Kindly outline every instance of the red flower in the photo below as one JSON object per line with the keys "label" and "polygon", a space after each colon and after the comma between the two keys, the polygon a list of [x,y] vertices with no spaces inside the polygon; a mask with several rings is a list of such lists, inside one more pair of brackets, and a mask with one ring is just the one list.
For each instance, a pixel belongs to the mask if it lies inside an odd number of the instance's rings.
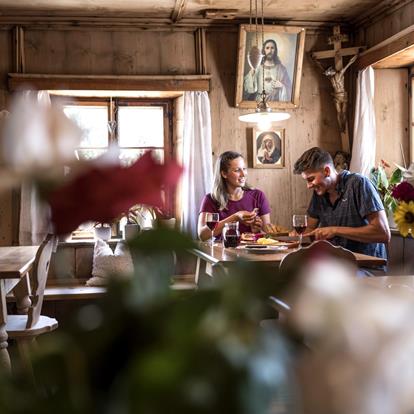
{"label": "red flower", "polygon": [[80,175],[62,187],[52,192],[49,197],[52,214],[52,220],[57,234],[65,234],[74,230],[82,223],[89,221],[109,222],[128,210],[134,204],[144,204],[163,208],[161,190],[175,187],[183,169],[173,160],[162,165],[155,162],[149,151],[130,167],[111,166],[100,168],[95,167]]}
{"label": "red flower", "polygon": [[404,202],[414,201],[414,188],[410,183],[403,181],[395,187],[392,191],[392,196],[396,199],[400,201],[406,201]]}

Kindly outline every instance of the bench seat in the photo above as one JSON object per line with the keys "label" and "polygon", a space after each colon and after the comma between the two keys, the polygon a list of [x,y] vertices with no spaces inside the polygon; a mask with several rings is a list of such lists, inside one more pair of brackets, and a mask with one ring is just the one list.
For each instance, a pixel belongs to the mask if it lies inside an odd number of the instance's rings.
{"label": "bench seat", "polygon": [[89,299],[93,299],[101,297],[106,293],[106,287],[95,287],[82,285],[80,286],[46,286],[44,294],[44,300],[47,301],[66,300]]}

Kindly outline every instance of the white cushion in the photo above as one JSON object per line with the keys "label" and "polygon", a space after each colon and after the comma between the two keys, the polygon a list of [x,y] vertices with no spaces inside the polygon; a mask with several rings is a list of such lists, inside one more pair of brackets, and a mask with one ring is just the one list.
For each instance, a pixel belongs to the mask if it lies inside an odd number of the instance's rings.
{"label": "white cushion", "polygon": [[133,263],[131,255],[128,248],[124,242],[118,242],[113,253],[111,248],[106,242],[101,239],[97,239],[94,248],[93,262],[92,277],[85,284],[89,286],[103,286],[107,284],[108,278],[109,276],[120,277],[130,276],[133,272]]}

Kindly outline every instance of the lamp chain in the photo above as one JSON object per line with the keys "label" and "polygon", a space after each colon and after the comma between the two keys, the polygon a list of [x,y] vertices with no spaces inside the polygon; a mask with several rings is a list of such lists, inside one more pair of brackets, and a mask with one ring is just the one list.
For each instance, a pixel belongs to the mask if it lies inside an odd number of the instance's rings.
{"label": "lamp chain", "polygon": [[[263,4],[264,0],[261,0],[261,24],[262,46],[262,50],[264,46],[264,17]],[[265,66],[265,58],[266,56],[264,51],[264,55],[262,58],[262,79],[263,93],[263,97],[265,97],[265,76],[264,72]]]}
{"label": "lamp chain", "polygon": [[256,45],[259,46],[258,39],[258,10],[257,1],[259,0],[255,0],[255,27],[256,41]]}
{"label": "lamp chain", "polygon": [[251,32],[252,18],[252,0],[250,0],[250,5],[249,20],[249,32]]}

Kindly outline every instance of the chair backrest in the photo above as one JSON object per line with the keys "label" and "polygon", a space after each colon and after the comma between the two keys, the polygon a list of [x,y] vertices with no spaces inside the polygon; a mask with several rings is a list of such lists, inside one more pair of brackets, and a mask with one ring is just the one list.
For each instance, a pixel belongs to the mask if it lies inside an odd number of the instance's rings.
{"label": "chair backrest", "polygon": [[346,263],[356,269],[357,269],[357,263],[355,255],[351,251],[339,246],[335,246],[328,241],[324,240],[314,242],[310,245],[301,249],[294,251],[283,258],[280,264],[280,270],[283,272],[295,273],[303,269],[304,266],[308,265],[311,261],[326,258],[337,259]]}
{"label": "chair backrest", "polygon": [[[355,255],[351,251],[339,246],[332,245],[329,241],[322,240],[313,242],[311,245],[294,251],[285,256],[281,262],[279,267],[281,275],[291,280],[299,275],[312,261],[330,258],[331,259],[337,259],[343,262],[355,269],[355,274],[357,270],[357,263]],[[279,297],[274,295],[269,297],[271,306],[279,313],[279,317],[287,317],[291,310],[290,305],[285,298]]]}
{"label": "chair backrest", "polygon": [[52,234],[48,234],[40,246],[36,254],[36,258],[30,275],[32,292],[31,297],[32,303],[28,313],[28,318],[26,326],[26,329],[32,328],[38,321],[40,316],[48,273],[52,252],[54,245],[54,237]]}

